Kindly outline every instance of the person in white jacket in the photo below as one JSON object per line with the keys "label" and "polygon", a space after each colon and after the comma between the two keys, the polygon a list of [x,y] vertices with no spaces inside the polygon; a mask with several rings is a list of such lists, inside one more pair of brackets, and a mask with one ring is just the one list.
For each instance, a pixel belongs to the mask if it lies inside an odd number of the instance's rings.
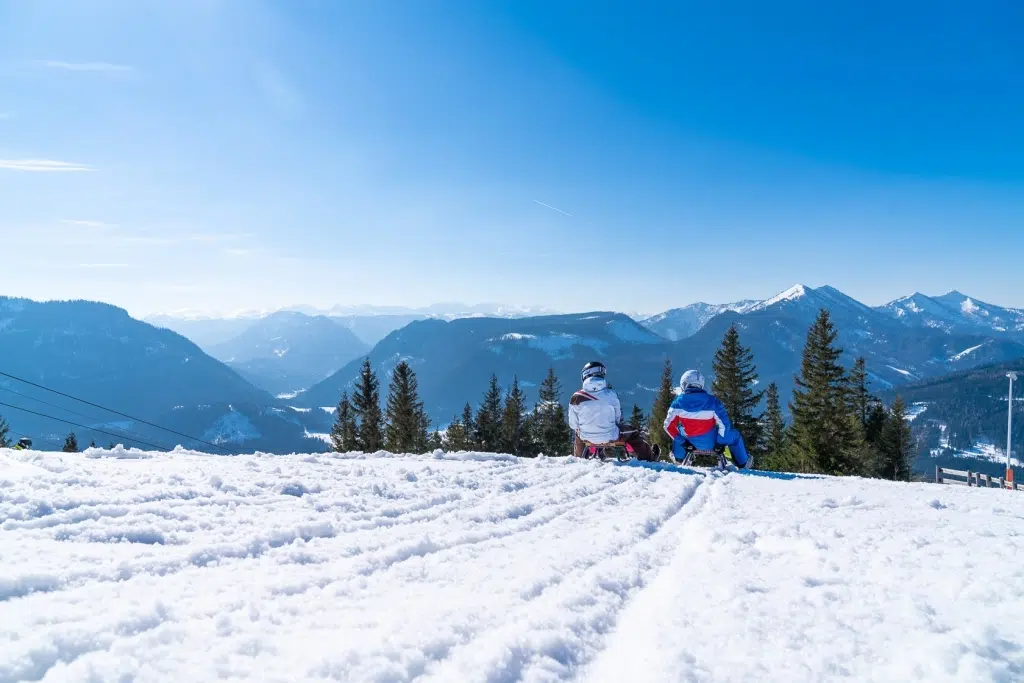
{"label": "person in white jacket", "polygon": [[585,365],[581,374],[582,388],[570,397],[568,416],[569,427],[574,431],[574,455],[579,458],[584,453],[587,443],[604,444],[621,441],[631,448],[639,460],[655,461],[659,453],[644,440],[640,430],[622,423],[621,405],[616,393],[607,386],[605,365],[598,361],[592,361]]}

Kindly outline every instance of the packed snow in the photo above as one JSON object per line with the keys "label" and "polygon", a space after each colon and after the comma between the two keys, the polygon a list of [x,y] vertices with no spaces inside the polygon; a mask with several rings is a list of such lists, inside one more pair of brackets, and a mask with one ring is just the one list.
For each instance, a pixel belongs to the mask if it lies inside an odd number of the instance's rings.
{"label": "packed snow", "polygon": [[1023,496],[1017,492],[865,480],[710,472],[672,467],[472,454],[401,456],[351,454],[216,457],[183,451],[161,454],[121,449],[75,454],[0,451],[0,682],[27,681],[494,681],[662,682],[667,681],[1014,681],[1024,672]]}

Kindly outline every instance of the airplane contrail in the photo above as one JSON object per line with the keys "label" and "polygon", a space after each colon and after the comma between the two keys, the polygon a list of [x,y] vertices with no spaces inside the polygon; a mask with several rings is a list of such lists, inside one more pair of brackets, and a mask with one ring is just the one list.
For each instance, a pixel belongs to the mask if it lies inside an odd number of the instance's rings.
{"label": "airplane contrail", "polygon": [[533,201],[538,204],[545,207],[562,214],[571,217],[573,215],[556,207],[550,205],[544,202],[534,199]]}

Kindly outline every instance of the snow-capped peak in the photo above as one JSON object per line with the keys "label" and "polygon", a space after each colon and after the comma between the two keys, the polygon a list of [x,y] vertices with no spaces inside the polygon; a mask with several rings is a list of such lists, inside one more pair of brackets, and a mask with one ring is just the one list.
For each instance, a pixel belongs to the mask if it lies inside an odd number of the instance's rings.
{"label": "snow-capped peak", "polygon": [[784,301],[791,301],[800,299],[806,297],[808,293],[808,289],[805,285],[797,284],[763,302],[758,308],[766,308]]}

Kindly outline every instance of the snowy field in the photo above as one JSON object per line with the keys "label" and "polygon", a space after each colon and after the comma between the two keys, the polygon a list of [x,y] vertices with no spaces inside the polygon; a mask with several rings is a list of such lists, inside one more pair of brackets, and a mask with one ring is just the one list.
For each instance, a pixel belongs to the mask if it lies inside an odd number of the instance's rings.
{"label": "snowy field", "polygon": [[502,456],[217,456],[89,452],[89,456],[0,451],[0,681],[440,681],[508,683],[515,681],[659,682],[664,681],[1024,681],[1024,493],[860,480],[704,473],[680,468],[555,460],[520,461]]}

